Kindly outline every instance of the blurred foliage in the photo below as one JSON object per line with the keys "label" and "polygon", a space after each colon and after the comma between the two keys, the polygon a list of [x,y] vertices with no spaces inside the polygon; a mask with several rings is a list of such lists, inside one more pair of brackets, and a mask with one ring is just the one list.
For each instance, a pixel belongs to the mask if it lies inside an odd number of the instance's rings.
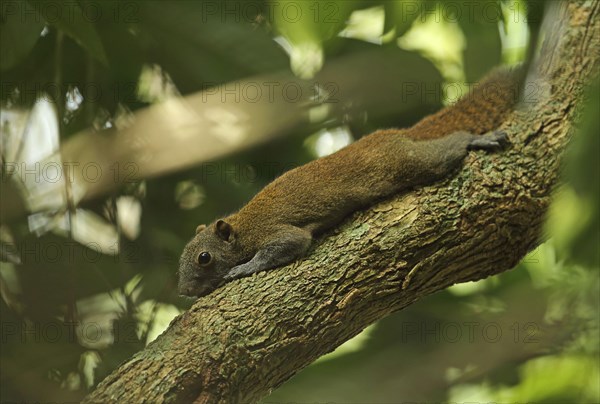
{"label": "blurred foliage", "polygon": [[[274,177],[293,167],[332,152],[378,127],[409,125],[450,101],[424,94],[418,107],[394,94],[379,94],[391,107],[357,103],[367,81],[388,89],[405,78],[385,75],[386,63],[371,57],[378,50],[389,60],[400,57],[410,70],[418,70],[427,90],[439,88],[440,82],[463,84],[477,80],[494,65],[522,60],[528,38],[521,1],[452,2],[399,0],[383,1],[128,1],[3,1],[0,24],[2,203],[6,194],[32,193],[21,202],[29,208],[29,215],[1,222],[0,315],[2,320],[1,401],[76,401],[119,364],[163,332],[171,318],[193,303],[176,295],[176,271],[179,254],[198,223],[207,223],[240,207]],[[475,284],[459,285],[423,301],[368,328],[366,332],[312,365],[267,398],[266,402],[297,401],[371,402],[376,401],[475,401],[598,402],[598,183],[590,173],[598,173],[598,83],[590,89],[580,127],[565,166],[565,182],[547,226],[552,239],[526,258],[516,270]],[[68,179],[63,179],[58,194],[34,178],[22,182],[7,168],[14,161],[48,164],[59,161],[59,146],[84,129],[91,128],[107,141],[107,129],[126,127],[134,112],[160,102],[240,79],[281,72],[308,80],[321,73],[333,78],[346,61],[357,61],[357,88],[341,90],[335,115],[286,132],[285,137],[222,159],[153,178],[137,180],[110,194],[74,204]],[[540,1],[533,1],[535,13],[529,17],[533,30],[539,23]],[[483,332],[502,331],[499,341]]]}
{"label": "blurred foliage", "polygon": [[595,83],[590,86],[584,98],[585,103],[580,122],[580,128],[577,135],[573,140],[564,166],[564,177],[568,185],[564,187],[555,204],[554,214],[548,224],[548,232],[556,235],[557,246],[563,255],[567,256],[571,262],[592,267],[600,267],[600,251],[598,247],[600,243],[600,215],[598,209],[600,198],[600,182],[589,179],[600,171],[600,161],[597,154],[600,149],[600,117],[598,113],[600,109],[600,79],[596,79]]}

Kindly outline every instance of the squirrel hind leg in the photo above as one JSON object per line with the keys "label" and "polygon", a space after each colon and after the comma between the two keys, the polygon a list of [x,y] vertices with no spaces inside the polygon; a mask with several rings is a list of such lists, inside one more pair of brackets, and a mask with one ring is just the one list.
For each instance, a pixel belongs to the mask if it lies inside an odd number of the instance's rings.
{"label": "squirrel hind leg", "polygon": [[502,149],[506,147],[510,144],[506,132],[498,130],[498,131],[489,132],[483,135],[479,136],[475,138],[470,142],[468,146],[468,150],[498,150]]}

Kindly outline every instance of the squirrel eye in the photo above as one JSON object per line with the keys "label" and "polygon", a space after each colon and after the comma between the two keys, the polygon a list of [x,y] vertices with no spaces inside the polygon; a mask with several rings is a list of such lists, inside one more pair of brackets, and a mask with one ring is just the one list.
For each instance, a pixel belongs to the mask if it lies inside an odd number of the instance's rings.
{"label": "squirrel eye", "polygon": [[212,259],[212,257],[210,253],[206,252],[201,252],[198,256],[197,260],[199,265],[204,266],[210,263]]}

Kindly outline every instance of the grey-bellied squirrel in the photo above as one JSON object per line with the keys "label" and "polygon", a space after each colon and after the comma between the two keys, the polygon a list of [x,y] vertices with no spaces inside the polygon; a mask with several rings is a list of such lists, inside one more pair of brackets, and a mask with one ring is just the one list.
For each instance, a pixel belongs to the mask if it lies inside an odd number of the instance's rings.
{"label": "grey-bellied squirrel", "polygon": [[189,296],[203,296],[231,280],[289,263],[305,254],[316,235],[334,226],[350,213],[373,204],[384,197],[414,186],[427,184],[447,176],[458,167],[470,149],[497,149],[506,142],[506,134],[495,131],[518,100],[518,88],[522,80],[522,69],[494,71],[468,95],[453,105],[425,118],[410,128],[379,130],[332,154],[286,172],[269,184],[236,213],[207,225],[199,225],[193,238],[185,247],[180,260],[178,289],[181,294]]}

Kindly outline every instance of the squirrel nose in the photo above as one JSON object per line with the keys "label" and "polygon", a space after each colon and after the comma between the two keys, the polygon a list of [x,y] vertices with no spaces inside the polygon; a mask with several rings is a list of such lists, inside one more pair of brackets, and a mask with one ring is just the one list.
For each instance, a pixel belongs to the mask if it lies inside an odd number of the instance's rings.
{"label": "squirrel nose", "polygon": [[181,285],[178,287],[178,291],[180,295],[189,296],[193,296],[193,289],[191,285]]}

